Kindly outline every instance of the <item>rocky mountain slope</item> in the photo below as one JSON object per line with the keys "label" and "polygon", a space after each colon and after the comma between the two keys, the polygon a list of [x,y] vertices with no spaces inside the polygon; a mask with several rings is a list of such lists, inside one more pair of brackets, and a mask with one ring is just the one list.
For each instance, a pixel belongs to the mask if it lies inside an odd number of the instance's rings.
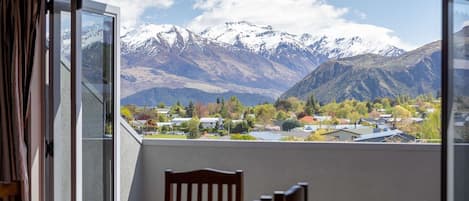
{"label": "rocky mountain slope", "polygon": [[334,100],[341,101],[345,99],[370,100],[379,97],[394,97],[400,94],[405,94],[413,96],[426,93],[431,93],[436,94],[441,87],[441,57],[440,42],[438,41],[426,45],[422,47],[395,57],[389,57],[373,54],[366,54],[342,59],[332,60],[322,64],[315,70],[284,93],[281,97],[284,98],[292,96],[305,98],[313,93],[321,102],[328,102]]}
{"label": "rocky mountain slope", "polygon": [[[192,89],[212,94],[231,93],[251,94],[253,97],[258,95],[275,98],[313,70],[320,64],[331,58],[335,58],[366,53],[377,53],[387,56],[394,56],[404,53],[401,49],[388,45],[370,48],[366,46],[365,40],[358,36],[352,39],[325,37],[310,37],[306,34],[299,36],[274,30],[271,26],[259,26],[246,22],[232,22],[212,27],[199,34],[187,29],[172,25],[158,25],[148,24],[129,31],[121,37],[122,67],[121,75],[122,85],[122,99],[152,88],[183,89]],[[185,99],[184,95],[180,99]]]}

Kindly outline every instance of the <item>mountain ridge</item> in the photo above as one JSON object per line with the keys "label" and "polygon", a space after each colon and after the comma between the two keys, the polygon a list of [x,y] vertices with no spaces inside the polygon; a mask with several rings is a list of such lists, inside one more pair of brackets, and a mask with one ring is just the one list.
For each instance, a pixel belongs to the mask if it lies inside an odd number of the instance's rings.
{"label": "mountain ridge", "polygon": [[[235,44],[225,40],[216,40],[211,37],[208,30],[203,33],[195,33],[188,29],[172,25],[161,25],[147,24],[126,32],[121,38],[122,56],[122,77],[127,79],[122,79],[122,94],[124,98],[145,90],[157,87],[176,88],[193,88],[209,93],[217,93],[229,91],[252,94],[258,94],[275,98],[314,69],[321,63],[329,59],[329,57],[313,51],[301,41],[297,35],[276,31],[270,26],[260,26],[247,22],[233,22],[220,25],[221,34],[226,34],[223,30],[224,26],[243,26],[244,31],[233,29],[233,36],[243,33],[257,37],[252,40],[260,47],[264,47],[265,51],[256,50],[240,43]],[[266,45],[267,38],[272,44]],[[265,47],[271,48],[268,52]]]}
{"label": "mountain ridge", "polygon": [[394,97],[404,94],[414,96],[427,93],[437,94],[441,87],[441,57],[440,42],[436,41],[428,44],[414,50],[395,57],[385,57],[374,54],[366,54],[346,58],[331,60],[322,64],[316,69],[284,93],[280,98],[286,98],[292,96],[298,97],[304,99],[313,93],[320,102],[328,102],[333,100],[340,101],[347,99],[370,100],[381,97]]}

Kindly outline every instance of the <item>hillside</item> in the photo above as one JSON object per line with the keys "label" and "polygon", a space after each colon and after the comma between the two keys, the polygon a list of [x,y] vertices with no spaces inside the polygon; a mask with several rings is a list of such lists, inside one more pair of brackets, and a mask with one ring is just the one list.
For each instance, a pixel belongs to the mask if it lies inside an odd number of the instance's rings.
{"label": "hillside", "polygon": [[440,42],[433,42],[415,50],[403,54],[399,56],[389,57],[373,54],[368,54],[335,60],[329,61],[321,65],[306,77],[284,93],[281,97],[284,98],[294,96],[304,99],[313,93],[321,102],[328,102],[334,100],[341,101],[346,99],[371,100],[380,97],[394,97],[401,94],[405,94],[415,96],[420,94],[431,93],[436,94],[441,87],[441,57]]}
{"label": "hillside", "polygon": [[[241,93],[232,92],[216,93],[209,93],[195,89],[182,88],[178,89],[162,88],[154,88],[142,91],[141,91],[131,96],[121,99],[121,104],[125,105],[128,104],[135,104],[141,106],[154,106],[162,102],[166,104],[166,105],[170,105],[179,101],[182,105],[187,105],[189,101],[198,102],[206,104],[207,103],[214,102],[218,98],[223,98],[229,100],[230,97],[235,96],[244,104],[250,106],[266,102],[273,102],[274,100],[269,97],[255,94]],[[185,99],[180,99],[180,97],[185,97]]]}

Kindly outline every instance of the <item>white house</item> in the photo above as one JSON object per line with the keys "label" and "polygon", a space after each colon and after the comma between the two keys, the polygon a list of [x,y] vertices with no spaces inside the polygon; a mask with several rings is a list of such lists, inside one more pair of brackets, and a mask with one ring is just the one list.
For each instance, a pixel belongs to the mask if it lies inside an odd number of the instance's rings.
{"label": "white house", "polygon": [[171,122],[157,122],[157,126],[160,127],[167,126],[172,127],[173,125],[173,123]]}
{"label": "white house", "polygon": [[170,108],[155,108],[155,110],[156,110],[158,114],[164,115],[168,117],[169,117],[170,113]]}
{"label": "white house", "polygon": [[321,116],[315,115],[312,117],[316,120],[321,121],[330,120],[333,118],[330,116]]}
{"label": "white house", "polygon": [[187,122],[191,120],[191,118],[175,118],[171,120],[171,123],[175,126],[181,126],[182,123]]}
{"label": "white house", "polygon": [[212,118],[206,117],[208,118],[202,118],[201,117],[200,122],[203,128],[215,128],[215,127],[217,124],[218,121],[218,125],[221,125],[223,120],[222,118]]}

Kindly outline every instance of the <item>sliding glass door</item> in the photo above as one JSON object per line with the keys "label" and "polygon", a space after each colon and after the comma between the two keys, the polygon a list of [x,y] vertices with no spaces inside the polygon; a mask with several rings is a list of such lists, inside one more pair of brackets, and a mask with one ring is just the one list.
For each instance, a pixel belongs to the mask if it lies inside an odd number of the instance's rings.
{"label": "sliding glass door", "polygon": [[468,88],[469,84],[469,1],[465,0],[445,0],[444,32],[443,51],[446,55],[443,65],[446,72],[444,76],[445,80],[446,99],[445,104],[446,108],[446,118],[444,118],[446,126],[446,143],[443,150],[443,161],[446,166],[443,166],[443,174],[447,176],[443,178],[443,182],[447,184],[443,191],[443,199],[458,201],[464,201],[469,200],[469,163],[469,92]]}
{"label": "sliding glass door", "polygon": [[73,2],[54,2],[54,13],[51,20],[51,38],[50,44],[51,50],[51,70],[50,79],[54,80],[51,85],[51,98],[62,97],[57,101],[52,101],[53,108],[58,108],[60,112],[51,110],[52,114],[61,118],[52,118],[50,141],[55,140],[54,153],[58,153],[53,157],[52,174],[54,178],[50,185],[54,192],[53,200],[102,201],[108,201],[119,200],[118,193],[119,180],[118,174],[119,123],[118,117],[119,99],[119,37],[118,9],[107,5],[90,1]]}
{"label": "sliding glass door", "polygon": [[114,17],[87,11],[81,13],[81,76],[81,87],[82,133],[82,154],[83,200],[88,201],[102,200],[107,201],[113,200],[114,166],[113,163],[113,142],[115,131],[115,113],[114,72],[114,50],[115,46],[114,41]]}

